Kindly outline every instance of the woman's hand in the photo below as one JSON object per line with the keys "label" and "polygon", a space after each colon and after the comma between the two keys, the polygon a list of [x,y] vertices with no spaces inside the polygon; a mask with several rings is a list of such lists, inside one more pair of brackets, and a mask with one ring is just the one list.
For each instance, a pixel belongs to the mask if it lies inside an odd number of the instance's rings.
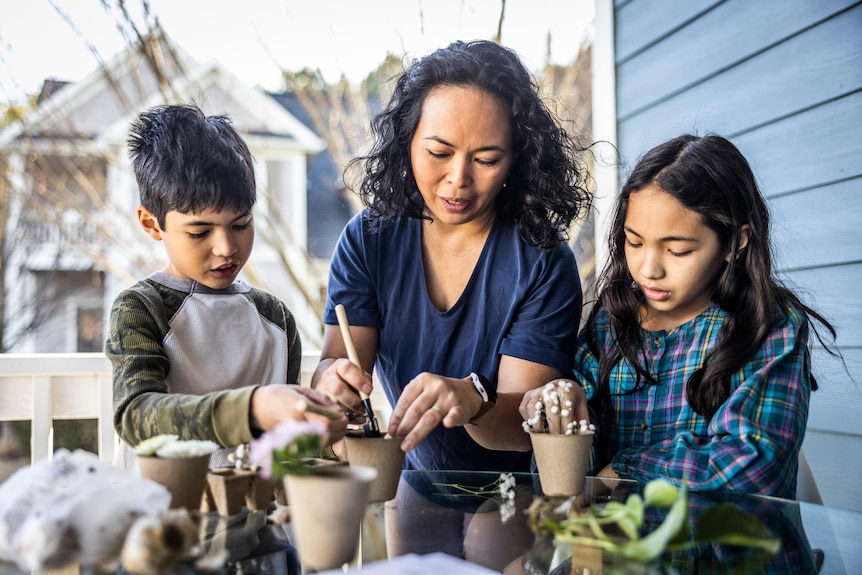
{"label": "woman's hand", "polygon": [[[359,392],[370,395],[372,391],[372,376],[346,358],[324,360],[318,368],[319,376],[315,379],[314,388],[330,397],[347,411],[353,414],[364,416],[365,412]],[[329,365],[325,366],[326,361]]]}
{"label": "woman's hand", "polygon": [[324,329],[324,337],[321,354],[321,359],[312,377],[311,387],[328,395],[348,412],[358,417],[350,419],[353,423],[364,422],[365,412],[359,393],[371,395],[373,387],[371,374],[376,356],[378,332],[376,327],[360,326],[350,326],[350,332],[362,367],[356,365],[350,361],[339,325],[326,325]]}
{"label": "woman's hand", "polygon": [[[585,420],[589,421],[589,414],[585,395],[582,388],[574,381],[563,379],[550,382],[544,386],[527,391],[524,396],[519,407],[519,412],[526,422],[532,419],[536,416],[538,401],[545,405],[545,412],[550,433],[565,433],[566,427],[570,424]],[[556,412],[552,410],[553,406],[547,404],[549,391],[554,391],[559,399]]]}
{"label": "woman's hand", "polygon": [[440,423],[449,428],[465,425],[482,407],[483,401],[469,379],[445,377],[425,372],[418,375],[404,388],[390,418],[388,431],[390,435],[404,437],[400,447],[406,452],[416,446]]}
{"label": "woman's hand", "polygon": [[327,433],[323,439],[325,445],[339,440],[346,435],[348,420],[342,409],[326,395],[316,390],[293,385],[284,385],[272,384],[258,387],[252,394],[250,409],[251,427],[269,431],[284,420],[291,419],[298,421],[306,421],[315,420],[323,422],[327,427]]}

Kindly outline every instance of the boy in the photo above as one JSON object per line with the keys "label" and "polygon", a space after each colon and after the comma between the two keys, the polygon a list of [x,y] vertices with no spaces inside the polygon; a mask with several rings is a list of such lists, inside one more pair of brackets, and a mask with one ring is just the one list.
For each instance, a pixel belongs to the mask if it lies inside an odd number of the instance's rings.
{"label": "boy", "polygon": [[334,403],[324,394],[294,385],[299,383],[301,344],[292,314],[279,299],[236,279],[251,254],[254,239],[253,206],[257,198],[251,151],[226,116],[207,116],[195,105],[170,105],[153,107],[136,118],[130,132],[129,151],[140,192],[139,224],[152,239],[163,242],[169,260],[166,267],[122,292],[114,302],[105,351],[113,366],[114,427],[125,444],[118,449],[121,467],[131,464],[129,447],[157,434],[176,434],[182,439],[212,440],[225,448],[213,455],[210,466],[225,466],[231,449],[288,418],[317,418],[329,423],[329,440],[339,439],[346,431],[347,419],[336,411],[332,418],[304,412],[300,399],[334,408]]}

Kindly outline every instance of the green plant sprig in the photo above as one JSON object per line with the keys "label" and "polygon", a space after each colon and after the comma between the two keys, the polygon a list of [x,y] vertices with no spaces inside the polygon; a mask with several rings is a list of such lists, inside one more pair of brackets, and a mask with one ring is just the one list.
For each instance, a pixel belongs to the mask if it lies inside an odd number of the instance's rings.
{"label": "green plant sprig", "polygon": [[499,495],[500,480],[499,479],[487,484],[479,487],[470,487],[455,483],[432,483],[433,486],[449,488],[458,491],[463,493],[453,493],[447,494],[447,497],[486,497],[491,498]]}
{"label": "green plant sprig", "polygon": [[298,435],[289,443],[282,448],[274,450],[271,466],[273,477],[282,477],[286,475],[304,476],[311,475],[315,468],[307,463],[318,454],[320,447],[320,435]]}
{"label": "green plant sprig", "polygon": [[[721,503],[704,510],[697,518],[693,537],[689,539],[688,506],[688,494],[685,480],[679,489],[665,479],[656,479],[646,484],[643,498],[637,494],[630,494],[625,503],[613,502],[592,506],[583,513],[558,522],[543,520],[542,525],[550,529],[558,540],[598,547],[634,560],[646,562],[654,559],[666,551],[678,551],[690,549],[706,543],[724,543],[758,548],[774,555],[782,544],[758,518],[730,504]],[[650,507],[670,507],[665,519],[657,528],[644,536],[640,535],[644,522],[644,509]],[[622,537],[608,535],[605,529],[611,525],[622,533]]]}

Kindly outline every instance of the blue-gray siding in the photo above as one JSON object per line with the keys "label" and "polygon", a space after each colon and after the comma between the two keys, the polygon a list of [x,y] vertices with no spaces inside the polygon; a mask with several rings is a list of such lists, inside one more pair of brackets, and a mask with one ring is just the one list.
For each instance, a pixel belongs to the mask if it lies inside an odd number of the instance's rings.
{"label": "blue-gray siding", "polygon": [[614,20],[617,102],[617,139],[624,166],[621,178],[642,153],[659,142],[683,132],[715,132],[731,138],[749,158],[771,207],[777,267],[782,278],[836,325],[842,360],[815,349],[814,366],[822,389],[814,393],[804,449],[826,504],[862,509],[862,283],[862,2],[855,0],[617,0]]}

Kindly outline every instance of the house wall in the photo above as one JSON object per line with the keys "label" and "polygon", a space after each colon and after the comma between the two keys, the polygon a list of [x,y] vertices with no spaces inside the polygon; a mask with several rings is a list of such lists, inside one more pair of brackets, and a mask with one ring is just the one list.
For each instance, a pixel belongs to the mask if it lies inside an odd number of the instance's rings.
{"label": "house wall", "polygon": [[[862,193],[862,2],[850,0],[785,0],[778,2],[739,0],[597,0],[596,52],[613,50],[613,77],[601,80],[603,86],[617,90],[611,139],[616,142],[624,164],[619,176],[622,180],[641,154],[660,142],[684,132],[718,133],[731,139],[748,158],[771,207],[778,273],[807,302],[824,314],[838,329],[837,345],[845,363],[816,347],[813,362],[821,389],[812,394],[811,413],[803,446],[825,503],[862,511],[862,400],[862,310],[859,286],[862,279]],[[609,14],[610,26],[601,31],[601,14]],[[604,237],[608,226],[599,224],[598,235]]]}
{"label": "house wall", "polygon": [[[10,158],[7,174],[18,193],[12,199],[30,197],[37,184],[52,194],[65,190],[70,198],[89,198],[82,190],[109,197],[102,212],[85,209],[64,211],[64,215],[91,216],[79,228],[75,243],[60,235],[53,219],[46,222],[56,238],[29,237],[13,251],[11,263],[7,262],[8,303],[21,311],[2,323],[9,352],[74,352],[80,295],[57,289],[56,306],[67,311],[63,314],[55,313],[37,329],[29,323],[37,311],[32,305],[36,271],[100,269],[106,272],[102,288],[103,326],[109,326],[109,310],[118,292],[163,266],[166,257],[160,244],[147,238],[134,217],[139,195],[128,157],[127,142],[130,124],[139,112],[163,101],[155,76],[136,54],[124,53],[105,66],[114,82],[108,85],[102,70],[57,91],[28,116],[27,121],[0,129],[0,147]],[[189,60],[179,76],[171,62],[167,63],[172,83],[171,101],[198,103],[207,114],[227,114],[246,140],[255,158],[259,192],[257,208],[259,227],[254,257],[244,270],[241,279],[281,297],[293,312],[308,350],[319,348],[322,334],[319,314],[303,293],[318,294],[323,283],[320,262],[308,258],[306,251],[310,227],[307,205],[308,183],[307,159],[324,151],[323,141],[270,95],[244,84],[215,61],[203,65]],[[48,154],[57,166],[74,166],[74,176],[59,181],[53,169],[46,169],[44,161],[28,171],[24,159]],[[283,220],[271,223],[272,233],[265,239],[264,221],[273,215],[264,193],[271,191],[279,200]],[[33,214],[11,201],[10,223]],[[80,169],[88,176],[86,186],[81,187]],[[105,241],[102,251],[88,248],[100,241]],[[30,134],[49,134],[55,137],[30,139]],[[337,195],[338,188],[323,191]]]}

